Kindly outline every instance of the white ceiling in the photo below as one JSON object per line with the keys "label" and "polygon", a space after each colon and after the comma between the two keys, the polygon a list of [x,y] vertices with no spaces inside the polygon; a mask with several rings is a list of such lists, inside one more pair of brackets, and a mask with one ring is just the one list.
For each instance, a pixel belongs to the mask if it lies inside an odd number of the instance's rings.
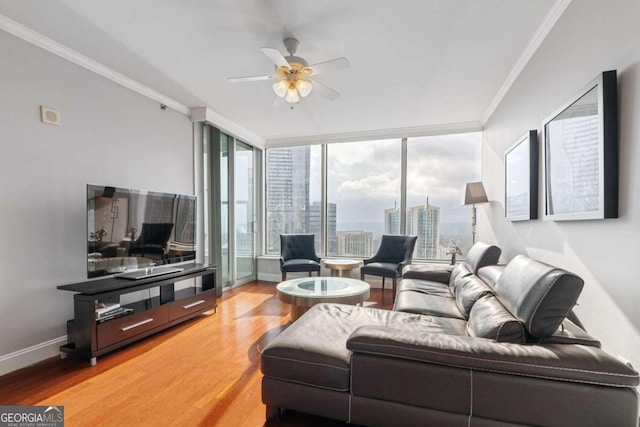
{"label": "white ceiling", "polygon": [[[549,16],[560,1],[552,0],[320,0],[309,1],[265,0],[55,0],[0,0],[1,14],[138,82],[189,107],[208,107],[270,142],[290,138],[445,125],[480,124],[495,99],[542,28],[549,25]],[[336,101],[328,101],[314,92],[293,109],[272,107],[274,95],[269,81],[240,84],[228,84],[227,77],[266,74],[273,72],[273,64],[260,52],[259,47],[276,47],[284,53],[283,34],[294,35],[300,42],[297,54],[313,64],[344,55],[352,64],[350,69],[318,76],[317,80],[342,94]]]}

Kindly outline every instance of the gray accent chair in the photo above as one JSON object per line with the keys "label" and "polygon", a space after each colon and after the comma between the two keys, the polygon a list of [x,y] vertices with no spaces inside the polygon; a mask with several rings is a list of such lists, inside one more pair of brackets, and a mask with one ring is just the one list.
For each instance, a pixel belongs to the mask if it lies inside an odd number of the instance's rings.
{"label": "gray accent chair", "polygon": [[399,235],[383,235],[380,246],[376,254],[372,257],[363,261],[364,265],[361,269],[361,280],[364,280],[365,274],[382,277],[382,288],[384,292],[385,278],[391,278],[393,282],[393,296],[395,299],[397,279],[402,277],[403,268],[412,263],[412,257],[417,238],[417,236]]}
{"label": "gray accent chair", "polygon": [[312,272],[317,272],[319,276],[321,267],[320,260],[315,251],[314,234],[280,234],[281,244],[280,269],[282,274],[282,281],[286,280],[287,273],[296,272],[308,272],[310,277]]}

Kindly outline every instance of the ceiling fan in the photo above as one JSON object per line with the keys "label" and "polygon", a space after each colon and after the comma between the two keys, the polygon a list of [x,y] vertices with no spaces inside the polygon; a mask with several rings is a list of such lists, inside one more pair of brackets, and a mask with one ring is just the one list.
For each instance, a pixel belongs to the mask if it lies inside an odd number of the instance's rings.
{"label": "ceiling fan", "polygon": [[311,78],[323,73],[349,68],[351,63],[345,58],[341,57],[311,65],[303,58],[294,55],[300,42],[294,38],[284,38],[284,45],[289,55],[284,57],[277,48],[264,47],[260,49],[275,65],[275,74],[255,76],[229,78],[228,81],[234,83],[267,80],[278,80],[273,85],[273,89],[276,95],[274,106],[281,104],[285,101],[292,104],[298,103],[300,99],[308,96],[313,90],[331,100],[338,98],[340,94],[336,91]]}

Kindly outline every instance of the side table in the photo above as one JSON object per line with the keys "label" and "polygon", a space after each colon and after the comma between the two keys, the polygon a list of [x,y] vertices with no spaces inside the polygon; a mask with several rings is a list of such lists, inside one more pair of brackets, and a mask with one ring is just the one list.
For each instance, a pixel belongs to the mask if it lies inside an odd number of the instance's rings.
{"label": "side table", "polygon": [[322,265],[331,271],[331,276],[336,277],[348,277],[351,271],[361,266],[362,261],[358,260],[337,258],[335,259],[324,259],[321,261]]}

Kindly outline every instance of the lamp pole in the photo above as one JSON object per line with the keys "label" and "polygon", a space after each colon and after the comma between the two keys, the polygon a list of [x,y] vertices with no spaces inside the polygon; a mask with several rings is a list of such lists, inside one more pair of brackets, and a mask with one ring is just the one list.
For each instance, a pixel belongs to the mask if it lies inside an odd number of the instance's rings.
{"label": "lamp pole", "polygon": [[472,206],[472,245],[475,244],[476,240],[476,209],[475,202]]}

